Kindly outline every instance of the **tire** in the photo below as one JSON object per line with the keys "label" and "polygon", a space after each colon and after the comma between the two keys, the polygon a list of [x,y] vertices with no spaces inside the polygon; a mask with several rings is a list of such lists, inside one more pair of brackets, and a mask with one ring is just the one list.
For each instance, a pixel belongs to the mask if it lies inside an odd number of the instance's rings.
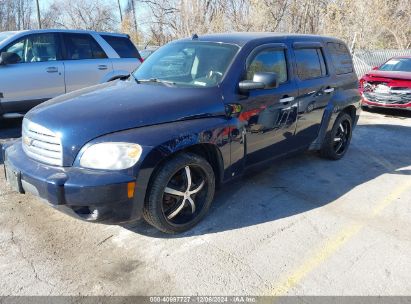
{"label": "tire", "polygon": [[172,234],[181,233],[190,229],[203,219],[210,207],[214,197],[215,189],[215,177],[214,172],[210,164],[203,158],[194,154],[187,153],[178,155],[168,161],[158,170],[148,191],[148,196],[143,211],[143,216],[147,222],[162,232]]}
{"label": "tire", "polygon": [[324,158],[335,160],[339,160],[344,156],[348,149],[351,141],[352,135],[352,119],[350,115],[346,113],[341,113],[337,118],[335,122],[331,131],[327,135],[320,151],[320,155]]}

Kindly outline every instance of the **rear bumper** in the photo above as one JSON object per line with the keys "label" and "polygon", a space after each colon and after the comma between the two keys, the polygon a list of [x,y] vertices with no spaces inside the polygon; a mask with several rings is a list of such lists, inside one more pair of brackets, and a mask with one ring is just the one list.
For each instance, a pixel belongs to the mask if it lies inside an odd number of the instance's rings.
{"label": "rear bumper", "polygon": [[[72,167],[55,167],[39,163],[29,158],[22,149],[20,140],[13,144],[3,148],[4,165],[9,177],[8,182],[14,185],[16,190],[22,193],[31,193],[45,200],[53,207],[67,214],[86,221],[114,224],[122,223],[140,218],[142,210],[142,201],[135,198],[145,193],[137,193],[142,190],[135,186],[135,194],[129,197],[128,188],[130,183],[135,183],[136,178],[122,171],[106,171],[94,170]],[[17,182],[12,182],[10,176],[16,176]]]}

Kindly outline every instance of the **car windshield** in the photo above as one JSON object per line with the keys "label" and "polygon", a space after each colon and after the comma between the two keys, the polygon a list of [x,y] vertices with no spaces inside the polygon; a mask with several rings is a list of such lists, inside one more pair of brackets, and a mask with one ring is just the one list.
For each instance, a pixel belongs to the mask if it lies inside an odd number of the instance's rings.
{"label": "car windshield", "polygon": [[388,71],[396,71],[411,72],[411,58],[393,58],[388,61],[379,68],[379,70]]}
{"label": "car windshield", "polygon": [[141,50],[140,53],[141,57],[145,60],[151,55],[154,53],[154,50]]}
{"label": "car windshield", "polygon": [[0,32],[0,42],[11,36],[12,36],[16,33],[14,32]]}
{"label": "car windshield", "polygon": [[213,87],[220,83],[236,53],[239,49],[239,46],[228,44],[192,41],[171,43],[161,48],[152,54],[133,74],[137,81],[144,83],[165,83],[183,87]]}

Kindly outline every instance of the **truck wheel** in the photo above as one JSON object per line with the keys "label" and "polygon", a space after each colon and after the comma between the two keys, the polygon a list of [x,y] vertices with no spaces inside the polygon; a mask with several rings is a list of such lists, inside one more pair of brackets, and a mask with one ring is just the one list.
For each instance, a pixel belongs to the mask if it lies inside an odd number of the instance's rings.
{"label": "truck wheel", "polygon": [[158,229],[163,232],[172,234],[184,232],[197,224],[207,213],[211,205],[215,191],[215,178],[213,169],[205,159],[194,154],[179,154],[163,165],[156,175],[148,193],[148,197],[143,210],[143,215],[146,221]]}
{"label": "truck wheel", "polygon": [[331,131],[327,135],[320,151],[321,156],[333,160],[337,160],[342,158],[345,154],[349,147],[352,135],[352,119],[350,115],[346,113],[342,113],[336,120]]}

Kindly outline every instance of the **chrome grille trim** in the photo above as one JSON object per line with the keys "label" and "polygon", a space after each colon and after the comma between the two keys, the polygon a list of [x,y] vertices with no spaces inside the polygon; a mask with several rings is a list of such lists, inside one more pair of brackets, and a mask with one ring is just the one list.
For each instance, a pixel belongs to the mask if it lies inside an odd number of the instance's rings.
{"label": "chrome grille trim", "polygon": [[22,136],[22,144],[24,152],[31,158],[50,165],[62,166],[62,150],[61,141],[59,137],[54,133],[48,129],[25,118],[23,121]]}

